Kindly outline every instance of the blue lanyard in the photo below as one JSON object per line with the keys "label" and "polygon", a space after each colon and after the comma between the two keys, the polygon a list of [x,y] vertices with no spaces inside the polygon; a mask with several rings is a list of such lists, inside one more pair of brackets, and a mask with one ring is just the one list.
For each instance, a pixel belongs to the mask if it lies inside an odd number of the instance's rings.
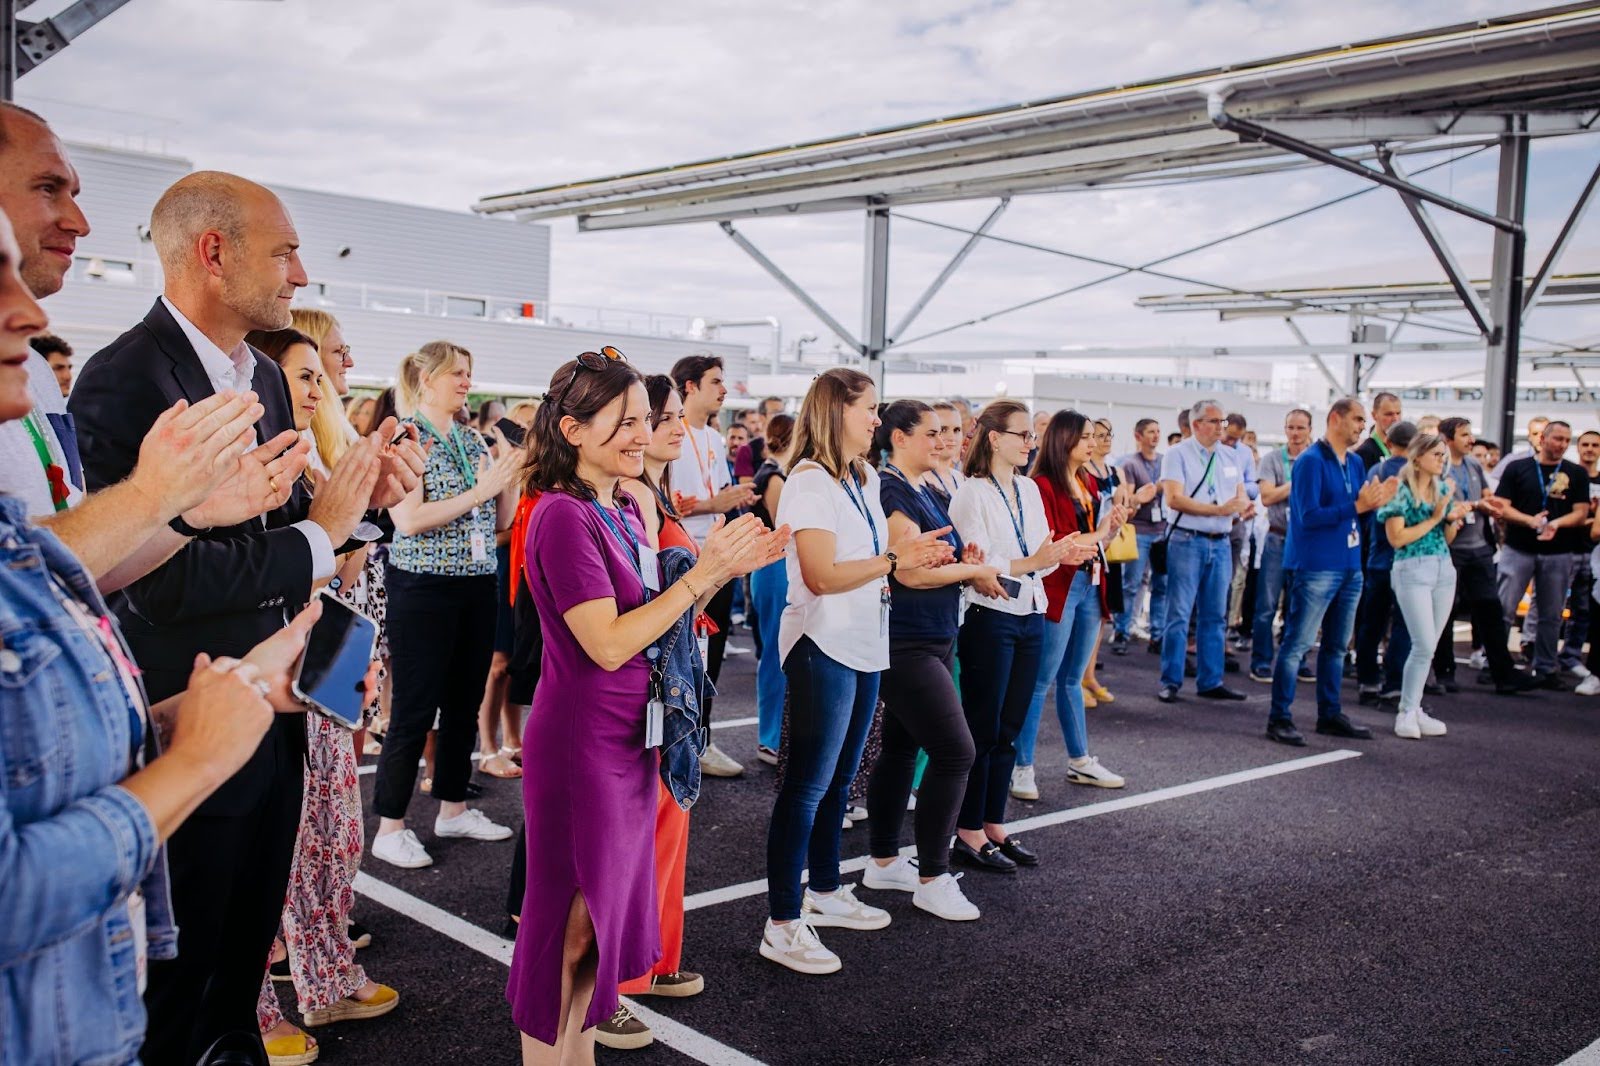
{"label": "blue lanyard", "polygon": [[[953,546],[958,559],[965,547],[959,535],[955,530],[946,510],[931,491],[922,485],[913,484],[906,475],[891,463],[886,463],[884,469],[896,475],[910,487],[924,510],[919,519],[919,526],[931,520],[928,529],[951,525],[951,531],[940,538]],[[937,472],[930,471],[937,478]]]}
{"label": "blue lanyard", "polygon": [[644,578],[639,542],[624,519],[619,526],[608,511],[596,501],[590,500],[591,505],[600,516],[617,542],[622,546],[634,568],[644,592],[644,601],[649,602],[651,598],[651,592]]}
{"label": "blue lanyard", "polygon": [[989,479],[999,493],[1013,528],[1021,555],[1024,558],[1030,554],[1025,535],[1025,515],[1020,495],[1020,489],[1013,476],[1013,491],[1016,504],[1015,514],[1006,499],[997,479],[991,474]]}
{"label": "blue lanyard", "polygon": [[871,533],[874,556],[881,554],[880,537],[875,523],[865,503],[864,491],[860,487],[854,485],[854,475],[841,479],[840,484],[844,489],[852,504],[867,524]]}
{"label": "blue lanyard", "polygon": [[1549,482],[1554,479],[1555,473],[1559,473],[1560,461],[1557,462],[1555,470],[1548,479],[1544,473],[1542,467],[1535,456],[1535,467],[1539,477],[1541,486],[1541,511],[1546,511],[1548,507]]}

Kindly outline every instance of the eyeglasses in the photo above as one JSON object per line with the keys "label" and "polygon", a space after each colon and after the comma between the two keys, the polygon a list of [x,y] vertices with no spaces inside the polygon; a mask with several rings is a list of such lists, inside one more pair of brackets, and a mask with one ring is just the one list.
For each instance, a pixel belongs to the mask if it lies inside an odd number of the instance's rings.
{"label": "eyeglasses", "polygon": [[573,371],[561,393],[561,398],[557,404],[557,409],[564,409],[565,401],[576,379],[579,369],[586,369],[603,372],[611,362],[628,362],[622,351],[610,345],[602,347],[599,352],[588,351],[580,353],[576,358]]}
{"label": "eyeglasses", "polygon": [[335,355],[340,359],[341,363],[350,362],[352,350],[348,343],[332,350]]}
{"label": "eyeglasses", "polygon": [[1194,424],[1217,424],[1219,425],[1225,422],[1225,418],[1214,418],[1196,419],[1192,420]]}
{"label": "eyeglasses", "polygon": [[1002,434],[1017,436],[1025,442],[1031,444],[1037,441],[1037,435],[1031,431],[1023,431],[999,430]]}

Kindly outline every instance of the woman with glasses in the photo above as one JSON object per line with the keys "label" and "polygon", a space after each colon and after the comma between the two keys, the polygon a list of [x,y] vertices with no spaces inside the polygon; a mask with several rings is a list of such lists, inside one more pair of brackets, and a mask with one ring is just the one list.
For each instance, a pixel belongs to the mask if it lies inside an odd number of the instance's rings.
{"label": "woman with glasses", "polygon": [[[892,540],[939,530],[959,563],[893,574],[888,670],[882,675],[881,694],[885,708],[881,752],[870,778],[867,800],[871,833],[871,857],[862,884],[869,889],[910,891],[915,907],[949,921],[976,920],[980,912],[963,894],[949,867],[949,847],[974,755],[973,740],[964,717],[953,674],[962,586],[970,581],[978,591],[999,596],[998,569],[984,564],[979,548],[964,546],[953,529],[944,504],[926,485],[937,455],[945,448],[933,409],[918,400],[899,400],[884,407],[872,452],[881,458],[880,497]],[[915,818],[917,862],[900,855],[900,837],[919,749],[927,752],[930,760],[919,790]]]}
{"label": "woman with glasses", "polygon": [[[751,595],[758,630],[763,636],[758,652],[757,673],[758,760],[768,765],[777,766],[786,686],[777,638],[787,597],[788,586],[786,562],[777,560],[750,575]],[[770,418],[766,424],[765,457],[755,473],[753,485],[757,499],[751,510],[770,528],[774,528],[785,479],[784,472],[793,454],[795,419],[781,411]]]}
{"label": "woman with glasses", "polygon": [[[801,406],[793,458],[775,517],[795,533],[787,556],[789,592],[778,635],[790,697],[788,762],[770,821],[767,847],[768,917],[758,951],[763,957],[801,974],[826,974],[841,968],[839,957],[820,943],[813,925],[872,931],[890,924],[888,912],[862,904],[840,880],[840,841],[850,786],[856,775],[877,703],[879,673],[888,666],[890,578],[900,567],[910,571],[953,559],[942,529],[895,539],[879,502],[878,474],[863,459],[879,423],[873,379],[850,368],[831,368],[815,378]],[[809,865],[809,887],[802,889],[802,874]]]}
{"label": "woman with glasses", "polygon": [[[1114,434],[1110,420],[1096,419],[1088,427],[1092,445],[1091,455],[1077,473],[1090,493],[1097,497],[1099,512],[1108,514],[1113,506],[1126,507],[1131,500],[1132,488],[1125,483],[1116,468],[1109,460]],[[1103,564],[1104,570],[1096,597],[1101,607],[1101,624],[1096,626],[1094,644],[1083,679],[1082,692],[1084,706],[1091,709],[1102,703],[1114,703],[1114,695],[1098,681],[1095,670],[1104,630],[1104,624],[1122,610],[1122,564]]]}
{"label": "woman with glasses", "polygon": [[1020,473],[1034,441],[1027,407],[1013,400],[996,400],[979,412],[964,466],[966,479],[953,498],[949,513],[963,542],[977,547],[1002,576],[1000,595],[985,595],[974,588],[958,640],[963,708],[976,752],[958,819],[951,864],[989,872],[1014,873],[1019,865],[1038,865],[1039,857],[1005,829],[1005,811],[1016,755],[1014,744],[1026,717],[1039,670],[1043,616],[1048,602],[1042,579],[1074,555],[1076,534],[1052,539],[1037,484]]}
{"label": "woman with glasses", "polygon": [[689,613],[701,611],[724,583],[767,561],[783,544],[782,532],[767,534],[750,515],[723,526],[719,516],[694,566],[667,584],[657,554],[648,546],[638,499],[622,492],[622,479],[642,479],[652,438],[648,393],[637,372],[608,347],[606,355],[586,353],[558,369],[528,437],[526,495],[539,497],[526,524],[526,570],[544,638],[543,669],[525,731],[526,884],[507,992],[526,1064],[593,1062],[594,1026],[616,1015],[620,982],[650,972],[662,955],[655,864],[661,755],[645,742],[651,699],[651,649],[676,661],[676,648],[660,649],[655,643]]}
{"label": "woman with glasses", "polygon": [[516,504],[515,478],[523,459],[514,451],[492,461],[481,435],[455,421],[471,392],[471,353],[444,340],[427,343],[402,361],[399,376],[400,402],[429,450],[423,482],[390,511],[396,531],[384,580],[388,591],[388,627],[394,682],[391,716],[375,776],[374,803],[381,820],[370,854],[400,868],[425,867],[434,860],[404,821],[428,733],[438,715],[436,765],[431,795],[441,803],[434,824],[435,837],[493,841],[508,839],[512,830],[465,806],[479,708],[491,660],[496,620],[495,533],[511,524]]}
{"label": "woman with glasses", "polygon": [[1090,546],[1093,554],[1084,566],[1063,565],[1044,579],[1049,604],[1045,623],[1041,666],[1025,724],[1017,741],[1017,763],[1011,794],[1038,799],[1034,756],[1037,733],[1046,695],[1055,686],[1055,707],[1069,755],[1067,779],[1071,783],[1106,788],[1123,788],[1124,779],[1104,767],[1088,752],[1083,679],[1098,645],[1102,616],[1100,590],[1106,570],[1102,546],[1128,516],[1124,509],[1092,491],[1085,473],[1097,446],[1084,415],[1068,409],[1053,415],[1040,445],[1033,472],[1052,533],[1078,535],[1078,544]]}

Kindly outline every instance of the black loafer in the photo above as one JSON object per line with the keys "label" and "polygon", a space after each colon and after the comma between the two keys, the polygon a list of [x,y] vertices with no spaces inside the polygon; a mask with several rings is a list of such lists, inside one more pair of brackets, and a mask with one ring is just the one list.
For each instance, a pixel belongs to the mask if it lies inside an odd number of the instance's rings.
{"label": "black loafer", "polygon": [[1244,694],[1231,689],[1224,685],[1215,686],[1217,687],[1197,692],[1198,697],[1211,700],[1232,701],[1242,701],[1246,699]]}
{"label": "black loafer", "polygon": [[1179,690],[1177,686],[1169,685],[1165,685],[1160,688],[1157,695],[1158,700],[1164,703],[1175,703],[1178,699],[1178,694]]}
{"label": "black loafer", "polygon": [[974,849],[958,837],[951,851],[950,859],[951,865],[998,873],[1016,873],[1017,863],[1003,853],[998,845],[987,843],[980,849]]}
{"label": "black loafer", "polygon": [[1307,683],[1315,682],[1316,678],[1316,674],[1312,668],[1303,664],[1297,671],[1297,681]]}
{"label": "black loafer", "polygon": [[1161,646],[1159,641],[1155,640],[1152,640],[1147,643],[1147,653],[1154,655],[1161,655]]}
{"label": "black loafer", "polygon": [[1542,690],[1556,691],[1560,692],[1569,691],[1570,687],[1563,681],[1556,672],[1539,675],[1534,675],[1537,687]]}
{"label": "black loafer", "polygon": [[1293,724],[1289,722],[1269,721],[1266,731],[1266,736],[1272,741],[1290,746],[1299,747],[1306,746],[1306,740]]}
{"label": "black loafer", "polygon": [[1124,656],[1128,653],[1129,643],[1127,636],[1115,636],[1111,643],[1111,649],[1113,654],[1119,656]]}
{"label": "black loafer", "polygon": [[1331,718],[1319,720],[1316,726],[1316,733],[1340,737],[1348,739],[1372,739],[1372,731],[1366,727],[1355,724],[1345,715],[1341,714]]}
{"label": "black loafer", "polygon": [[1006,840],[999,842],[991,842],[994,846],[998,846],[1002,854],[1018,866],[1038,866],[1040,861],[1038,855],[1021,843],[1019,838],[1009,836]]}

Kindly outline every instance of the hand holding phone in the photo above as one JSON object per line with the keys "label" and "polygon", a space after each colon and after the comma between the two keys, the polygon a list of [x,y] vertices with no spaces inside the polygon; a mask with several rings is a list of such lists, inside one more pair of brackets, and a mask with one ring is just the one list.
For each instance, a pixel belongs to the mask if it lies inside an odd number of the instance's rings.
{"label": "hand holding phone", "polygon": [[327,591],[317,593],[323,611],[312,627],[292,687],[293,694],[318,712],[353,730],[362,727],[367,699],[366,680],[377,638],[377,627],[374,622]]}

